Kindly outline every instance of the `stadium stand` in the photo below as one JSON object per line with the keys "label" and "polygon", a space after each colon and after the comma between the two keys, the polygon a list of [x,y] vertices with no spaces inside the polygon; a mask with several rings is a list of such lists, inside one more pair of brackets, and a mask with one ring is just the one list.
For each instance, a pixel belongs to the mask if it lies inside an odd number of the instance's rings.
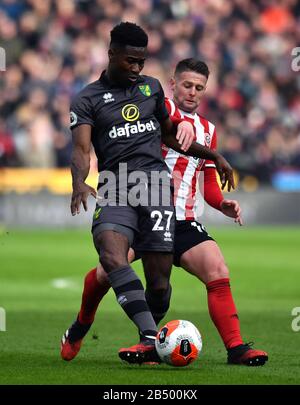
{"label": "stadium stand", "polygon": [[2,0],[0,6],[0,45],[6,52],[6,71],[0,73],[0,167],[43,168],[66,168],[69,164],[71,143],[68,125],[70,100],[85,84],[98,78],[107,61],[106,49],[111,28],[120,20],[133,21],[143,26],[150,35],[149,56],[144,72],[158,77],[169,96],[168,79],[178,60],[187,57],[197,57],[206,61],[212,71],[206,97],[200,112],[217,125],[220,141],[219,148],[237,171],[241,179],[278,186],[278,174],[300,173],[300,73],[292,69],[292,51],[300,42],[300,3],[295,0],[258,1],[242,0],[223,1],[173,0],[43,0]]}

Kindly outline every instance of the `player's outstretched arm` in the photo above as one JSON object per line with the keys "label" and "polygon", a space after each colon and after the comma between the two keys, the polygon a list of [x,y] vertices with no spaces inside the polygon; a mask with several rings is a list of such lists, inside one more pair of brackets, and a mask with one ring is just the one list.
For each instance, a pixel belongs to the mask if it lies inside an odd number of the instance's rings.
{"label": "player's outstretched arm", "polygon": [[[162,138],[163,142],[169,147],[180,153],[190,156],[208,160],[211,160],[215,162],[216,168],[219,174],[222,186],[222,189],[224,189],[227,183],[228,191],[235,188],[235,186],[233,174],[233,170],[231,166],[227,161],[221,154],[195,142],[192,142],[188,148],[183,148],[179,141],[182,141],[182,133],[180,130],[179,136],[179,140],[177,138],[180,126],[184,123],[190,125],[193,131],[193,138],[194,136],[194,130],[192,124],[186,121],[181,122],[177,125],[169,119],[161,122]],[[190,143],[190,134],[188,139],[187,144]],[[177,135],[175,139],[175,135],[177,129]]]}
{"label": "player's outstretched arm", "polygon": [[165,120],[161,122],[160,121],[163,142],[168,146],[173,147],[167,142],[175,141],[174,145],[176,145],[179,152],[187,152],[193,141],[194,137],[194,130],[193,125],[189,122],[172,117],[172,119],[169,117]]}
{"label": "player's outstretched arm", "polygon": [[[233,170],[231,166],[223,156],[218,152],[214,150],[208,148],[207,154],[210,156],[204,159],[208,160],[212,160],[214,162],[220,178],[222,190],[226,187],[226,183],[227,185],[228,191],[235,188],[235,184],[233,174]],[[193,142],[191,146],[185,154],[199,158],[202,158],[202,154],[203,154],[202,150],[203,146],[197,143]]]}
{"label": "player's outstretched arm", "polygon": [[243,223],[241,215],[241,209],[238,201],[225,199],[222,193],[216,178],[216,172],[215,168],[208,167],[204,166],[204,199],[209,205],[215,209],[221,211],[225,215],[231,218],[234,218],[234,221],[240,225],[244,224]]}
{"label": "player's outstretched arm", "polygon": [[73,188],[71,203],[71,211],[72,215],[80,214],[80,208],[81,202],[86,212],[87,210],[87,199],[90,194],[96,198],[96,190],[86,184],[85,181],[89,173],[90,165],[91,130],[91,126],[83,123],[72,130],[72,143],[73,147],[71,157],[72,188]]}

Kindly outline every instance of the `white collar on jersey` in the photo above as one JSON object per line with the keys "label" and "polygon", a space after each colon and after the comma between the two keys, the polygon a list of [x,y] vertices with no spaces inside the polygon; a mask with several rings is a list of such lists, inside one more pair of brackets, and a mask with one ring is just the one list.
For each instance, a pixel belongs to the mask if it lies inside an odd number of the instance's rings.
{"label": "white collar on jersey", "polygon": [[179,113],[180,111],[180,114],[185,116],[191,118],[195,119],[197,117],[197,113],[196,112],[193,114],[186,112],[182,110],[178,107],[177,106]]}

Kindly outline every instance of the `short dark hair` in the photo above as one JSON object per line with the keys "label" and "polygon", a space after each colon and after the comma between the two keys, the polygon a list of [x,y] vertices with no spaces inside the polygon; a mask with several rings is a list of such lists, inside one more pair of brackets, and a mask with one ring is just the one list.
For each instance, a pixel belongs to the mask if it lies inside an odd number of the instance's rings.
{"label": "short dark hair", "polygon": [[133,23],[129,22],[122,22],[115,26],[110,33],[111,37],[111,41],[110,45],[116,45],[120,47],[130,46],[137,47],[147,47],[148,43],[148,36],[144,30],[139,26]]}
{"label": "short dark hair", "polygon": [[188,59],[181,60],[176,66],[175,71],[175,75],[187,71],[192,71],[203,75],[207,77],[208,79],[210,73],[208,67],[205,62],[198,60],[194,58],[186,58]]}

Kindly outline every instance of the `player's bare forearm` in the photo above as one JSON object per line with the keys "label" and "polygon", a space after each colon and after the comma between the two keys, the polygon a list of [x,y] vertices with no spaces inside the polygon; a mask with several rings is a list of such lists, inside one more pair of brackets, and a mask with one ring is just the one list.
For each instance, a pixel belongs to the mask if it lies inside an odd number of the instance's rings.
{"label": "player's bare forearm", "polygon": [[73,186],[84,182],[88,175],[90,167],[90,158],[91,136],[91,126],[85,124],[79,126],[72,130],[72,142],[71,167],[72,178],[73,182]]}
{"label": "player's bare forearm", "polygon": [[179,147],[179,152],[186,152],[189,148],[193,141],[194,137],[194,129],[193,125],[189,122],[183,120],[177,119],[173,121],[169,118],[160,123],[161,126],[162,138],[165,144],[169,146],[169,139],[171,140],[173,139],[177,142],[173,145],[176,147]]}
{"label": "player's bare forearm", "polygon": [[184,154],[198,158],[202,159],[215,161],[217,157],[217,152],[216,152],[205,146],[199,144],[195,142],[193,142],[188,150]]}
{"label": "player's bare forearm", "polygon": [[202,145],[193,142],[187,151],[183,151],[180,144],[172,134],[166,134],[162,136],[162,138],[163,142],[169,147],[180,153],[190,156],[208,160],[212,160],[215,161],[216,157],[216,152],[215,152],[208,148]]}
{"label": "player's bare forearm", "polygon": [[75,147],[73,147],[73,149],[71,157],[71,169],[72,179],[73,189],[77,185],[81,183],[84,183],[89,173],[90,167],[90,154],[88,153],[84,153],[81,148]]}
{"label": "player's bare forearm", "polygon": [[191,135],[193,139],[194,134],[194,130],[192,124],[186,121],[182,121],[177,119],[173,121],[169,118],[159,123],[161,126],[162,138],[163,142],[169,147],[180,153],[182,153],[186,155],[208,160],[212,160],[214,161],[216,157],[214,152],[210,149],[202,145],[196,143],[191,140],[187,148],[183,148],[182,144],[183,140],[182,134],[178,129],[180,125],[189,125],[191,128]]}
{"label": "player's bare forearm", "polygon": [[[186,154],[196,157],[201,158],[204,152],[209,157],[205,157],[206,160],[211,160],[215,162],[216,168],[219,174],[222,186],[222,190],[224,189],[227,183],[228,191],[235,188],[235,184],[233,174],[233,170],[231,166],[227,161],[221,154],[216,151],[205,147],[197,143],[193,142],[191,146],[188,150]],[[207,151],[202,148],[208,149]]]}
{"label": "player's bare forearm", "polygon": [[187,151],[183,151],[180,146],[178,142],[172,135],[168,134],[168,135],[163,136],[163,140],[166,145],[171,148],[180,153],[202,159],[214,161],[221,180],[222,185],[222,189],[224,189],[227,183],[228,191],[235,188],[235,185],[233,175],[233,169],[224,157],[219,153],[195,142],[193,142]]}
{"label": "player's bare forearm", "polygon": [[87,210],[87,199],[90,194],[96,197],[96,191],[91,187],[85,183],[85,181],[89,173],[90,165],[90,157],[91,135],[91,127],[88,125],[82,125],[75,128],[72,132],[73,147],[72,151],[71,160],[72,186],[73,188],[71,204],[71,211],[72,215],[80,214],[80,205],[82,204],[86,212]]}

